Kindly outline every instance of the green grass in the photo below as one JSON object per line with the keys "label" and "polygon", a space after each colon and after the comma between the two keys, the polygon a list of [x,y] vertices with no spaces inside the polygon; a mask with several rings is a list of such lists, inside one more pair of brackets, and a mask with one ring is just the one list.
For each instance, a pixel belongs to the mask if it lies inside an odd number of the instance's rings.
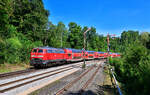
{"label": "green grass", "polygon": [[105,77],[103,85],[104,89],[104,95],[118,95],[114,92],[115,88],[114,89],[112,83],[111,79],[107,65],[104,70]]}

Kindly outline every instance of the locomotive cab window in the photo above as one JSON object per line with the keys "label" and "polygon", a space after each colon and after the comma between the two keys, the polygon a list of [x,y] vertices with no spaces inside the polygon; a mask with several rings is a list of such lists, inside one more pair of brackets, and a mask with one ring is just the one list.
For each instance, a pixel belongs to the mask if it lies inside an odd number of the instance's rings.
{"label": "locomotive cab window", "polygon": [[37,49],[35,49],[31,52],[36,53],[37,51]]}
{"label": "locomotive cab window", "polygon": [[43,50],[41,48],[39,51],[38,49],[38,53],[43,53]]}

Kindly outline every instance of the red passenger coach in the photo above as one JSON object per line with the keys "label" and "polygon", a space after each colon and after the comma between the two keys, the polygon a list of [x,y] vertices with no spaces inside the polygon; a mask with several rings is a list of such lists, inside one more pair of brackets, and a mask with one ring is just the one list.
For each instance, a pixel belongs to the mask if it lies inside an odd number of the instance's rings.
{"label": "red passenger coach", "polygon": [[97,59],[99,58],[99,56],[98,52],[94,52],[94,58]]}
{"label": "red passenger coach", "polygon": [[115,57],[120,57],[120,54],[119,53],[115,53]]}
{"label": "red passenger coach", "polygon": [[94,55],[95,51],[86,51],[88,54],[88,59],[86,60],[89,60],[94,59]]}
{"label": "red passenger coach", "polygon": [[67,61],[71,61],[72,59],[72,51],[68,49],[64,49],[65,55],[66,62]]}
{"label": "red passenger coach", "polygon": [[107,58],[109,56],[108,53],[104,53],[104,58]]}
{"label": "red passenger coach", "polygon": [[[75,62],[76,61],[82,61],[83,59],[83,54],[82,50],[74,49],[68,48],[63,49],[70,52],[69,56],[70,56],[68,60],[67,61]],[[67,51],[66,53],[68,53]]]}
{"label": "red passenger coach", "polygon": [[38,48],[34,48],[31,53],[30,62],[31,65],[36,67],[37,66],[51,66],[52,64],[53,63],[60,62],[64,62],[67,60],[64,58],[68,56],[66,55],[65,54],[65,53],[63,49],[54,48],[48,47],[40,47]]}
{"label": "red passenger coach", "polygon": [[104,58],[104,54],[105,56],[104,52],[98,52],[99,59],[100,58]]}
{"label": "red passenger coach", "polygon": [[116,53],[118,58],[119,57],[122,56],[118,53]]}
{"label": "red passenger coach", "polygon": [[117,54],[115,53],[111,53],[110,57],[111,55],[112,59],[113,57],[117,57]]}
{"label": "red passenger coach", "polygon": [[109,56],[113,58],[116,57],[117,57],[117,53],[109,53]]}
{"label": "red passenger coach", "polygon": [[[88,59],[88,52],[85,51],[85,54],[86,55],[82,57],[84,58],[85,56],[85,60],[86,59]],[[84,55],[84,52],[83,51],[83,55]]]}

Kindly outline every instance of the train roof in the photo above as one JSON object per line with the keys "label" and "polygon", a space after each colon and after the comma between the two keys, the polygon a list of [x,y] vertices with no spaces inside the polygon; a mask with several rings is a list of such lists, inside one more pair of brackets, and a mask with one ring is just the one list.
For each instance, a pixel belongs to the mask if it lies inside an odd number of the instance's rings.
{"label": "train roof", "polygon": [[99,52],[97,53],[104,54],[104,52],[103,52]]}
{"label": "train roof", "polygon": [[38,47],[33,49],[38,49],[36,48],[41,49],[54,49],[57,50],[55,49],[60,50],[64,50],[60,48],[56,48],[45,46],[43,47]]}
{"label": "train roof", "polygon": [[79,49],[78,49],[66,48],[64,49],[69,49],[70,50],[74,53],[78,53],[83,51]]}
{"label": "train roof", "polygon": [[85,51],[89,53],[90,52],[92,53],[96,51],[94,51]]}
{"label": "train roof", "polygon": [[121,54],[119,53],[114,53],[110,52],[110,54]]}

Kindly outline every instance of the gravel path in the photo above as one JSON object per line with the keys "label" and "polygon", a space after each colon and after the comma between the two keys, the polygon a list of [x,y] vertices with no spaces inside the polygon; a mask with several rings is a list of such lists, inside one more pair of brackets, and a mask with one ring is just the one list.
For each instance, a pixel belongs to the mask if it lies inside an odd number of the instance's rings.
{"label": "gravel path", "polygon": [[[74,73],[55,82],[39,90],[30,94],[31,95],[55,95],[56,92],[62,88],[67,84],[72,81],[84,72],[89,68],[91,67],[89,66],[87,66],[89,67],[84,70],[81,69]],[[98,85],[102,83],[103,83],[104,78],[103,67],[103,63],[101,62],[98,63],[101,64],[102,64],[102,68],[100,68],[98,72],[91,83],[90,83],[88,87],[83,94],[86,95],[98,95],[99,92],[97,86]],[[65,92],[64,95],[79,95],[78,93],[81,87],[81,85],[85,84],[85,83],[92,75],[95,71],[97,67],[96,67],[92,70],[86,75],[82,78],[81,79],[80,81],[73,85],[73,87],[72,87]],[[92,62],[95,63],[97,62]],[[102,95],[104,94],[99,94]]]}

